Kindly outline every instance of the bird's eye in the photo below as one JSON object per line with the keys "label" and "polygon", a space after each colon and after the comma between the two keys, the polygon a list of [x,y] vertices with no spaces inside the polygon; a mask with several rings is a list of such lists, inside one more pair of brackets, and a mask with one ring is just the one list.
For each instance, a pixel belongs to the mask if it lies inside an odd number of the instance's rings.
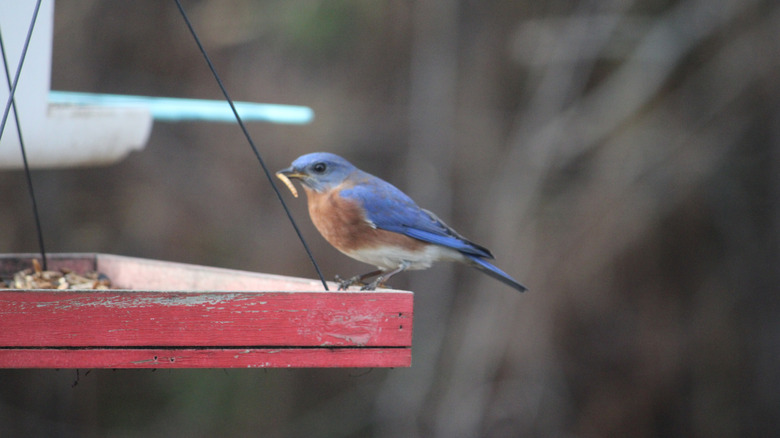
{"label": "bird's eye", "polygon": [[327,165],[324,163],[321,162],[314,164],[312,168],[316,173],[323,173],[327,169]]}

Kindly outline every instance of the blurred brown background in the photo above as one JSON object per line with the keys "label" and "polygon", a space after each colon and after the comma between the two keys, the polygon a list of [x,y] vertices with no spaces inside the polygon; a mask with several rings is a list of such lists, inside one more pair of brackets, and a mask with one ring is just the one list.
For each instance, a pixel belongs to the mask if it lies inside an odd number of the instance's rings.
{"label": "blurred brown background", "polygon": [[[409,369],[109,371],[29,370],[0,370],[0,428],[5,436],[262,436],[266,437],[771,436],[780,425],[780,244],[780,4],[770,0],[503,1],[189,0],[183,2],[234,100],[311,105],[317,118],[306,126],[250,124],[250,130],[271,170],[280,169],[302,153],[328,150],[393,183],[470,238],[492,249],[500,266],[531,289],[522,295],[470,269],[444,265],[395,277],[392,286],[416,291],[413,366]],[[201,123],[156,123],[146,149],[111,167],[34,171],[47,248],[54,252],[102,252],[314,278],[315,272],[237,126]],[[111,2],[79,0],[56,4],[52,89],[218,99],[220,93],[172,1]],[[38,247],[22,172],[0,172],[0,252],[34,252]],[[310,224],[303,200],[284,194],[327,277],[351,275],[368,269],[330,249]]]}

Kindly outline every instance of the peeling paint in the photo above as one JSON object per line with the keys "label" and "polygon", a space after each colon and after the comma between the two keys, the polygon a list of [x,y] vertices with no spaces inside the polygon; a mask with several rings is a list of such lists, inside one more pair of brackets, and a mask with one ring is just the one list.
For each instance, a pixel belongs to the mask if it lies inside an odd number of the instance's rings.
{"label": "peeling paint", "polygon": [[355,334],[347,335],[339,333],[326,333],[326,335],[339,339],[341,339],[359,346],[364,346],[370,341],[371,337],[370,333],[359,334]]}
{"label": "peeling paint", "polygon": [[158,360],[157,355],[151,359],[142,360],[136,361],[132,361],[129,363],[136,364],[156,363],[158,362]]}
{"label": "peeling paint", "polygon": [[[26,327],[21,336],[15,329],[0,335],[0,346],[61,345],[69,347],[154,345],[162,337],[171,345],[211,346],[244,345],[323,347],[350,347],[397,346],[410,341],[412,317],[411,306],[394,297],[389,305],[376,305],[374,301],[351,296],[346,299],[339,294],[269,294],[261,301],[256,300],[257,295],[240,292],[217,292],[195,293],[183,291],[164,292],[146,291],[109,291],[71,294],[42,292],[6,293],[7,298],[0,301],[0,316],[7,327]],[[186,355],[182,360],[189,363],[191,358]],[[161,363],[168,364],[167,354]],[[138,355],[133,360],[146,358]]]}
{"label": "peeling paint", "polygon": [[148,296],[133,296],[134,292],[116,295],[104,297],[91,297],[87,299],[80,298],[64,299],[48,302],[39,302],[34,305],[39,308],[53,307],[59,310],[71,310],[90,307],[135,308],[156,305],[174,307],[200,306],[209,304],[213,306],[207,309],[225,309],[217,306],[226,302],[234,302],[252,299],[250,297],[240,293],[230,294],[197,294],[187,295],[171,293],[169,297],[164,295]]}

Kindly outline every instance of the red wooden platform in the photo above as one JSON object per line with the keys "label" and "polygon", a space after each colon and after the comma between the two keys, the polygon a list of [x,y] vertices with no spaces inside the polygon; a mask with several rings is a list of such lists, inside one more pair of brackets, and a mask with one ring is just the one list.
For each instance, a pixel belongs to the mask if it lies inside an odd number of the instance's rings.
{"label": "red wooden platform", "polygon": [[[394,290],[325,292],[318,281],[224,269],[103,254],[52,254],[48,259],[49,269],[67,268],[76,272],[97,271],[108,276],[116,290],[22,290],[0,289],[0,368],[223,368],[246,367],[408,367],[411,363],[413,296],[411,292]],[[0,255],[0,273],[4,278],[30,266],[35,254]]]}

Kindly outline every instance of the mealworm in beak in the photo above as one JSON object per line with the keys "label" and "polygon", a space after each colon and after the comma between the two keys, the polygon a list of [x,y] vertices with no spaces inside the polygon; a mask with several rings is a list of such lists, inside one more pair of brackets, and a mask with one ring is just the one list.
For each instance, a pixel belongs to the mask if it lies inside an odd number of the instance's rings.
{"label": "mealworm in beak", "polygon": [[298,194],[297,190],[290,180],[287,176],[280,172],[277,172],[275,175],[284,183],[286,187],[290,190],[294,197],[298,198]]}

